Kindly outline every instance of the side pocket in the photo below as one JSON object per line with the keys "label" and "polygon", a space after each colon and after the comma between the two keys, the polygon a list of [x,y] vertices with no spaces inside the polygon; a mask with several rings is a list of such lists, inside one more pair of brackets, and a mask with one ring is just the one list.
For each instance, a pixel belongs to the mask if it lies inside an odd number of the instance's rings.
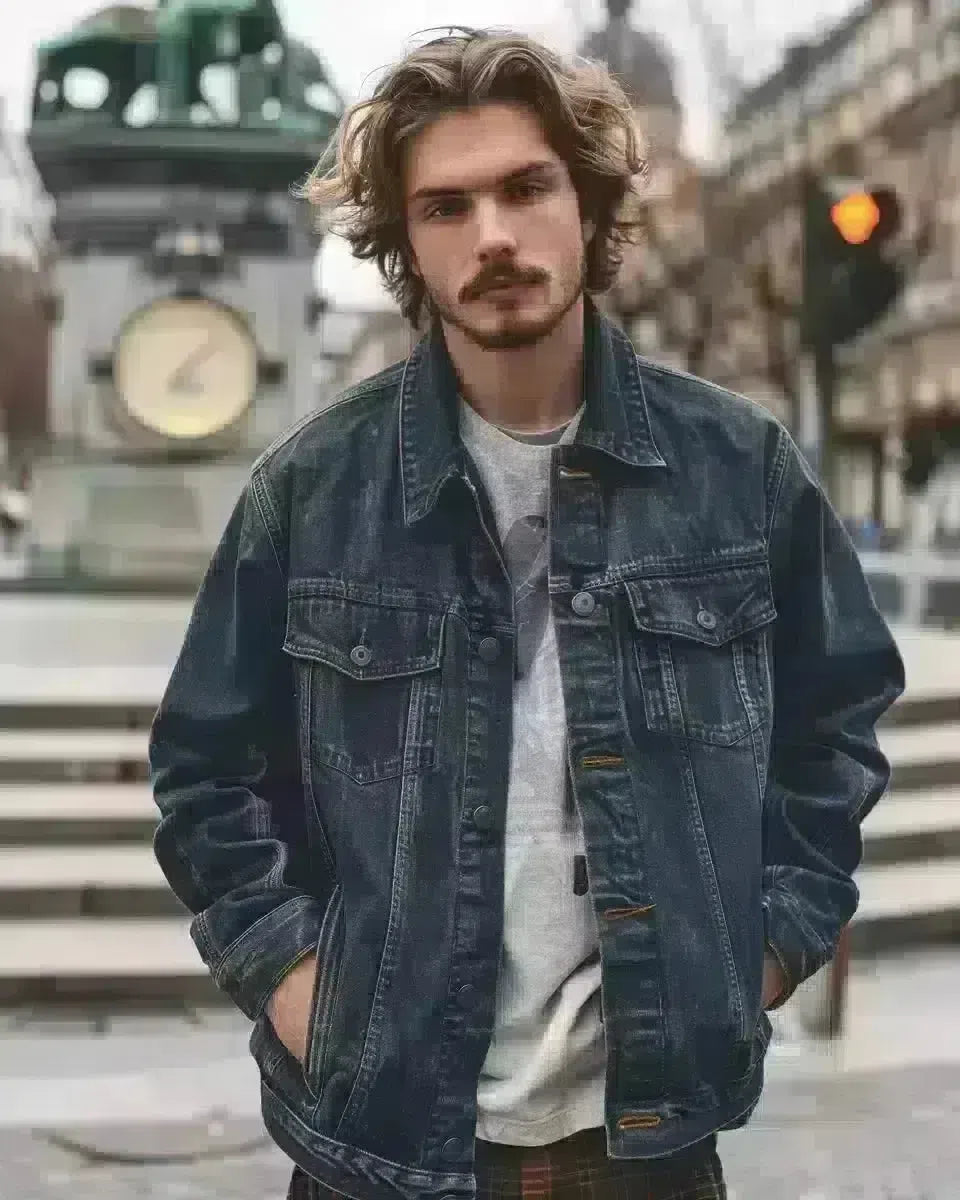
{"label": "side pocket", "polygon": [[307,1046],[304,1067],[304,1078],[310,1092],[317,1100],[321,1095],[325,1078],[332,1010],[336,999],[343,957],[344,929],[342,886],[338,883],[327,907],[316,950],[317,966],[310,1017],[307,1033]]}

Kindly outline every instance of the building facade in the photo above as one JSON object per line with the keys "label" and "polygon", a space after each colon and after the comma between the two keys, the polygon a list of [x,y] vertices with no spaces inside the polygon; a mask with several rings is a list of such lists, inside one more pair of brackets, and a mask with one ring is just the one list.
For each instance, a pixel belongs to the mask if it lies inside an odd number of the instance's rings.
{"label": "building facade", "polygon": [[[918,413],[960,414],[960,141],[960,0],[871,0],[816,43],[793,47],[778,71],[742,96],[726,124],[724,185],[727,209],[736,213],[728,259],[730,270],[723,319],[716,322],[704,369],[712,378],[753,396],[771,385],[770,347],[776,345],[787,364],[799,363],[795,316],[800,295],[801,246],[800,179],[805,168],[896,188],[905,215],[900,247],[909,257],[907,284],[898,304],[879,325],[842,352],[837,404],[836,505],[851,522],[871,522],[896,536],[908,516],[899,471],[904,427]],[[789,411],[803,386],[795,372],[784,372],[782,394],[770,396],[772,406]]]}

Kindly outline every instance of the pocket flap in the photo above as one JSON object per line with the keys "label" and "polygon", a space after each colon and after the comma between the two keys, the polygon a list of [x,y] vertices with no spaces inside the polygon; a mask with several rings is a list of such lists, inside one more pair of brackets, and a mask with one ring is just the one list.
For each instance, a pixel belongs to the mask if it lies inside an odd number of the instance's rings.
{"label": "pocket flap", "polygon": [[682,637],[716,647],[744,633],[767,624],[777,618],[767,562],[691,575],[641,578],[627,581],[626,587],[635,623],[639,629]]}
{"label": "pocket flap", "polygon": [[439,668],[441,660],[444,613],[386,603],[374,603],[345,596],[319,593],[292,594],[288,599],[287,622],[284,649],[290,655],[323,663],[356,680],[378,680],[421,673]]}

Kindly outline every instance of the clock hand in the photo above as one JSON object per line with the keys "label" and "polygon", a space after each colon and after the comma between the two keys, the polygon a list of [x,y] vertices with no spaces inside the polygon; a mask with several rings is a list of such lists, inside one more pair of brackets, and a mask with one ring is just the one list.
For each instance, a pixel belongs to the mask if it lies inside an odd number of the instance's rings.
{"label": "clock hand", "polygon": [[209,337],[204,343],[191,352],[176,370],[172,373],[169,383],[172,390],[181,390],[188,387],[188,379],[192,371],[209,357],[212,350],[216,348],[216,343]]}

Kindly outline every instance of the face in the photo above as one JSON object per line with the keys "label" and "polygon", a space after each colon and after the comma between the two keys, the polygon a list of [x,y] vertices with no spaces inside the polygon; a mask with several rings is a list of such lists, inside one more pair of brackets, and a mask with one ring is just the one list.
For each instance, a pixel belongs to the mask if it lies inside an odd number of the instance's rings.
{"label": "face", "polygon": [[586,232],[581,222],[578,199],[565,164],[546,142],[540,123],[530,111],[520,106],[491,104],[467,111],[449,113],[432,122],[413,142],[407,155],[405,178],[408,231],[416,271],[442,321],[485,349],[508,349],[533,345],[552,331],[583,294]]}

